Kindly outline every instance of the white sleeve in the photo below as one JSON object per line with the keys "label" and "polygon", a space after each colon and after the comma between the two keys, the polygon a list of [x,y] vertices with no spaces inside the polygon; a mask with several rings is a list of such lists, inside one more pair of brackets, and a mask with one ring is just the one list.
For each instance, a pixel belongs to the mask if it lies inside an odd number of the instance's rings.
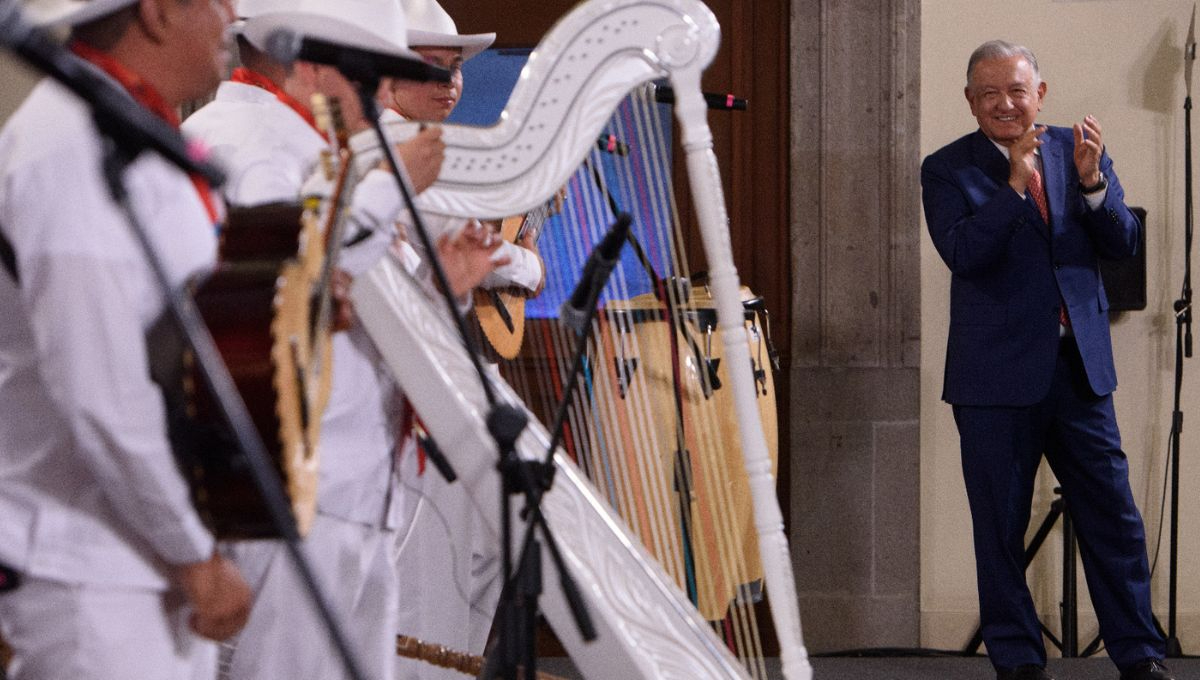
{"label": "white sleeve", "polygon": [[252,206],[280,202],[295,202],[298,198],[297,186],[305,179],[301,170],[290,164],[268,155],[248,162],[244,161],[230,177],[222,189],[223,196],[230,204],[240,206]]}
{"label": "white sleeve", "polygon": [[339,266],[353,277],[368,271],[388,250],[397,235],[395,224],[402,212],[402,202],[392,176],[383,170],[373,169],[360,180],[355,188],[350,202],[348,218],[344,235],[346,245],[339,261]]}
{"label": "white sleeve", "polygon": [[1107,186],[1103,190],[1090,194],[1084,194],[1083,196],[1088,207],[1092,211],[1098,210],[1102,206],[1107,195]]}
{"label": "white sleeve", "polygon": [[513,286],[519,286],[534,292],[541,284],[543,277],[542,265],[537,255],[531,251],[514,243],[505,241],[497,250],[493,259],[506,256],[510,258],[510,263],[497,268],[486,277],[482,283],[483,288],[493,288]]}

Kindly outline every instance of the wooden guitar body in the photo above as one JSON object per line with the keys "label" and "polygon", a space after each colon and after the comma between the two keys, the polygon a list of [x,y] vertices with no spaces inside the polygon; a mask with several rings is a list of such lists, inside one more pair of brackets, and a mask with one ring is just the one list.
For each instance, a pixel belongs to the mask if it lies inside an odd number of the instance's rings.
{"label": "wooden guitar body", "polygon": [[[330,389],[330,332],[312,324],[312,287],[320,269],[323,251],[317,220],[296,205],[273,205],[232,211],[222,237],[222,263],[195,293],[195,300],[259,432],[287,486],[301,534],[307,530],[315,513],[319,424]],[[225,426],[217,407],[195,374],[189,354],[171,346],[171,329],[155,329],[151,346],[160,357],[151,361],[167,402],[172,442],[186,477],[191,481],[194,502],[218,539],[270,538],[278,536],[242,456]],[[183,357],[172,367],[167,355]]]}
{"label": "wooden guitar body", "polygon": [[[477,289],[474,295],[474,310],[484,336],[498,355],[508,360],[514,359],[519,353],[524,338],[525,324],[525,303],[528,295],[525,289],[515,286],[502,289],[491,290]],[[500,237],[509,242],[516,242],[521,229],[526,219],[525,215],[505,218],[501,224]],[[504,308],[503,312],[498,308],[501,304]]]}

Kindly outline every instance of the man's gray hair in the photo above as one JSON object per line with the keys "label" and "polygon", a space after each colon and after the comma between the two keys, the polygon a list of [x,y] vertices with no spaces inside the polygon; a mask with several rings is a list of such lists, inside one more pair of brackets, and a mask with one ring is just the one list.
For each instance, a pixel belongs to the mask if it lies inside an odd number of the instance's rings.
{"label": "man's gray hair", "polygon": [[1000,59],[1019,56],[1025,59],[1032,68],[1035,79],[1040,82],[1040,73],[1036,57],[1029,48],[1000,40],[992,40],[984,43],[974,50],[969,59],[967,71],[967,86],[970,87],[974,68],[978,62],[990,59]]}

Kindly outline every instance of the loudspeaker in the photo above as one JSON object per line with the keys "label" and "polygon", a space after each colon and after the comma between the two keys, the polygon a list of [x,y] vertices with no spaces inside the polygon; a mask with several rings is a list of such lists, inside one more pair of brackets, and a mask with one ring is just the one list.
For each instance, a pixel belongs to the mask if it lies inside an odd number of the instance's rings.
{"label": "loudspeaker", "polygon": [[1130,208],[1142,225],[1137,252],[1134,256],[1120,260],[1108,260],[1101,257],[1099,261],[1100,272],[1110,306],[1110,311],[1144,310],[1147,304],[1146,283],[1146,253],[1145,249],[1146,233],[1146,209],[1139,207]]}

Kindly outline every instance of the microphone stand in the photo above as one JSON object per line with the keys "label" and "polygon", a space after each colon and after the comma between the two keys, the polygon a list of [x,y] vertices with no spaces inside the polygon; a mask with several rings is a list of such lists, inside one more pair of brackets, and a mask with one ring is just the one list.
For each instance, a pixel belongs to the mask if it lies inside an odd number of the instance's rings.
{"label": "microphone stand", "polygon": [[[484,369],[466,322],[455,301],[448,279],[414,199],[415,193],[405,170],[398,160],[379,119],[379,109],[374,99],[381,77],[369,60],[356,59],[351,56],[341,60],[337,67],[356,87],[364,114],[371,123],[385,159],[412,218],[414,230],[427,253],[433,274],[482,386],[490,411],[486,421],[489,433],[495,441],[499,452],[497,467],[501,474],[501,523],[504,591],[509,596],[501,598],[499,619],[516,625],[502,627],[498,635],[502,643],[502,658],[498,661],[491,655],[481,677],[490,678],[500,671],[507,680],[517,680],[519,658],[524,658],[527,679],[536,679],[536,650],[533,632],[536,617],[537,597],[540,592],[540,549],[531,537],[535,528],[540,530],[557,568],[560,585],[584,640],[595,640],[595,633],[583,600],[540,510],[541,488],[550,488],[551,476],[543,472],[539,461],[524,461],[517,453],[516,442],[527,423],[525,411],[513,405],[500,403],[490,378]],[[527,578],[522,585],[522,602],[516,601],[512,548],[512,522],[510,494],[524,493],[529,517],[525,547],[521,560]]]}
{"label": "microphone stand", "polygon": [[105,140],[103,172],[109,191],[125,216],[144,254],[167,304],[168,310],[186,343],[193,351],[196,366],[247,465],[273,525],[283,541],[288,553],[349,677],[355,680],[366,679],[333,615],[332,610],[316,581],[314,573],[300,547],[301,539],[283,486],[260,436],[209,331],[189,294],[172,286],[162,262],[149,239],[147,230],[134,210],[123,179],[125,170],[146,147],[144,138],[130,132],[120,121],[96,109],[94,119]]}
{"label": "microphone stand", "polygon": [[1183,420],[1181,398],[1184,357],[1192,358],[1192,325],[1191,255],[1193,236],[1193,218],[1191,117],[1192,105],[1191,92],[1192,68],[1196,57],[1195,26],[1195,4],[1184,53],[1186,96],[1184,104],[1185,118],[1185,212],[1184,274],[1180,298],[1173,303],[1176,325],[1176,343],[1171,441],[1171,517],[1170,521],[1168,623],[1166,642],[1166,656],[1174,658],[1182,657],[1183,653],[1177,631],[1178,526],[1181,437]]}
{"label": "microphone stand", "polygon": [[[522,542],[522,559],[515,579],[506,578],[497,619],[502,655],[489,654],[487,663],[478,677],[482,680],[498,677],[503,671],[505,678],[516,678],[517,660],[523,649],[526,680],[536,680],[536,670],[532,651],[535,632],[536,599],[541,590],[540,548],[533,530],[538,526],[546,527],[540,504],[542,492],[550,489],[554,472],[553,459],[560,442],[572,395],[577,386],[586,355],[586,333],[596,313],[598,298],[617,262],[617,258],[605,262],[588,277],[589,269],[585,267],[585,278],[577,285],[586,286],[584,302],[575,315],[561,314],[575,334],[576,343],[570,371],[550,429],[551,439],[541,462],[523,461],[537,477],[538,485],[527,491],[527,505],[523,512],[531,517]],[[562,587],[584,640],[593,641],[596,635],[577,586],[563,582]],[[609,233],[619,230],[626,232],[621,244],[628,240],[631,216],[621,212]],[[566,574],[565,565],[551,535],[547,533],[545,537],[560,572]]]}

